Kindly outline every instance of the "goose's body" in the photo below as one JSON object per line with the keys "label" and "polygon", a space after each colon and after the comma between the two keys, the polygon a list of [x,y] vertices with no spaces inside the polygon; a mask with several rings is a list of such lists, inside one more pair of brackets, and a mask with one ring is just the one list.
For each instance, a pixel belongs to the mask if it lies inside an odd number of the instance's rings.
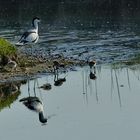
{"label": "goose's body", "polygon": [[21,103],[22,101],[24,105],[29,109],[38,113],[39,114],[39,118],[40,122],[45,123],[47,122],[47,120],[44,116],[43,112],[44,112],[43,108],[43,104],[42,103],[39,99],[38,97],[26,97],[28,98],[24,98],[20,100]]}
{"label": "goose's body", "polygon": [[37,42],[39,38],[38,31],[38,24],[40,21],[40,19],[36,17],[34,19],[33,17],[32,24],[33,28],[25,32],[24,32],[19,41],[16,45],[21,45],[32,44],[37,43]]}

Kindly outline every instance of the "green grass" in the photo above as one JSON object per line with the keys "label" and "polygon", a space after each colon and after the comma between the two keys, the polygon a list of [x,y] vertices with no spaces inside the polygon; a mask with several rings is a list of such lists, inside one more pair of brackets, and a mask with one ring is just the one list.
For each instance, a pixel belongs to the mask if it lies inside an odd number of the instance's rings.
{"label": "green grass", "polygon": [[0,38],[0,55],[3,56],[8,56],[15,55],[17,51],[16,47],[7,40],[3,38]]}

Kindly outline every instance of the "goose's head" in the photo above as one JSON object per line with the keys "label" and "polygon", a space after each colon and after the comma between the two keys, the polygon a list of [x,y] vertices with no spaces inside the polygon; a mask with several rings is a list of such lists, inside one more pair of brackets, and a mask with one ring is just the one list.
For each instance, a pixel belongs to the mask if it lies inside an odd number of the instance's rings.
{"label": "goose's head", "polygon": [[41,20],[37,17],[34,17],[32,21],[32,23],[33,27],[37,28],[38,24],[40,21]]}

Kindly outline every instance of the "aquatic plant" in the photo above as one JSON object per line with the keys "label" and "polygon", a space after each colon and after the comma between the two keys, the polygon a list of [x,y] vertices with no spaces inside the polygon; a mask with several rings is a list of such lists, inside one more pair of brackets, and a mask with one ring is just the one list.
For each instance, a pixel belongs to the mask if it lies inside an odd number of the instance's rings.
{"label": "aquatic plant", "polygon": [[7,62],[8,60],[7,61],[8,58],[16,55],[17,51],[16,47],[7,40],[3,38],[0,38],[0,50],[1,64],[3,65],[7,64]]}
{"label": "aquatic plant", "polygon": [[11,56],[11,55],[15,55],[17,50],[13,44],[12,44],[7,40],[3,38],[0,38],[0,55]]}

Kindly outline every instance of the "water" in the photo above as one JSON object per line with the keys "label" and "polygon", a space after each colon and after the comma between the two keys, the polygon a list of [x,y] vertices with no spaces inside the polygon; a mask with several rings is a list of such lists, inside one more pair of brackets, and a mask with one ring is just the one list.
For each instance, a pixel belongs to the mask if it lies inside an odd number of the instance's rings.
{"label": "water", "polygon": [[[33,49],[33,55],[36,57],[41,56],[48,59],[51,56],[55,58],[59,55],[63,55],[65,59],[82,60],[86,61],[92,59],[97,60],[97,69],[94,78],[90,79],[90,71],[88,67],[81,68],[77,68],[77,71],[73,71],[66,73],[60,73],[59,78],[66,78],[66,81],[57,86],[54,85],[54,75],[49,75],[47,74],[41,75],[37,78],[27,81],[26,80],[21,83],[13,79],[11,83],[6,84],[1,88],[0,86],[0,133],[0,139],[18,139],[22,140],[26,137],[36,140],[39,139],[61,140],[65,139],[90,140],[96,139],[97,140],[105,139],[110,140],[133,140],[131,139],[139,140],[140,135],[139,124],[140,113],[139,112],[140,99],[139,90],[140,76],[139,65],[124,68],[114,69],[110,66],[104,66],[101,64],[107,64],[131,59],[140,54],[139,3],[125,1],[121,3],[113,1],[109,1],[109,4],[102,2],[96,2],[91,5],[92,1],[76,3],[68,1],[54,2],[42,1],[37,4],[35,0],[31,1],[22,1],[20,2],[16,1],[1,1],[0,7],[0,37],[6,38],[14,44],[19,40],[21,35],[25,30],[30,28],[32,18],[37,15],[41,18],[41,22],[39,26],[39,40]],[[28,95],[37,97],[43,102],[44,114],[48,119],[47,123],[43,124],[39,121],[38,114],[28,109],[24,104],[19,101],[23,98],[30,96]],[[39,87],[46,83],[50,83],[52,86],[52,90],[44,90]],[[30,55],[31,53],[31,49],[22,47],[20,50]]]}
{"label": "water", "polygon": [[[25,139],[25,136],[31,139],[37,140],[38,138],[45,139],[56,139],[60,140],[65,139],[79,139],[83,140],[87,138],[90,140],[95,139],[99,140],[104,139],[125,140],[123,139],[131,140],[132,138],[139,139],[140,130],[139,129],[139,120],[140,114],[139,109],[140,101],[139,103],[140,96],[139,92],[140,88],[139,73],[139,66],[131,67],[132,68],[113,69],[109,66],[97,66],[96,73],[96,79],[94,80],[90,79],[89,76],[90,70],[86,67],[82,68],[78,68],[78,71],[72,71],[66,74],[60,74],[59,77],[60,78],[66,77],[66,81],[60,86],[54,86],[54,75],[44,75],[30,81],[25,84],[20,85],[20,94],[16,95],[14,93],[10,96],[18,96],[10,105],[3,108],[0,113],[1,114],[0,125],[1,123],[0,132],[1,130],[0,137],[2,139]],[[47,124],[42,125],[38,118],[38,114],[26,108],[19,100],[25,97],[29,96],[37,96],[43,103],[44,113],[48,120]],[[52,86],[52,90],[44,90],[38,87],[46,83],[50,83]],[[2,98],[6,103],[7,98]]]}
{"label": "water", "polygon": [[[140,53],[140,46],[139,42],[140,42],[139,30],[125,29],[126,30],[120,29],[112,29],[108,28],[102,29],[66,29],[62,28],[58,29],[49,29],[44,25],[40,25],[40,32],[39,30],[40,37],[39,42],[34,46],[33,53],[34,56],[42,56],[46,58],[50,56],[50,54],[54,56],[58,54],[63,55],[65,58],[70,59],[75,59],[87,61],[87,60],[94,59],[99,63],[109,63],[121,61],[126,60],[129,58],[133,58]],[[1,29],[0,36],[5,38],[14,43],[18,42],[20,36],[23,32],[24,26],[23,29],[19,28],[13,29]],[[31,54],[31,52],[30,48],[24,48],[23,46],[22,51],[25,53]]]}
{"label": "water", "polygon": [[[84,1],[80,2],[68,1],[64,1],[49,2],[47,3],[43,1],[39,3],[35,2],[37,1],[31,2],[21,1],[23,2],[13,1],[1,2],[2,11],[0,17],[0,37],[4,37],[13,43],[17,43],[21,36],[24,31],[30,28],[31,24],[32,18],[37,15],[41,18],[41,22],[39,26],[39,32],[40,38],[38,43],[34,46],[33,53],[34,56],[42,56],[48,58],[50,54],[54,56],[58,54],[64,55],[67,59],[78,59],[86,61],[90,59],[96,59],[98,63],[109,63],[126,60],[135,56],[140,53],[140,43],[140,25],[138,12],[139,10],[139,2],[131,2],[124,1],[119,4],[119,2],[114,2],[110,1],[107,3],[97,1],[93,2],[90,0],[86,2]],[[22,51],[31,54],[30,48],[22,48]],[[117,10],[113,7],[119,8]]]}
{"label": "water", "polygon": [[132,31],[118,30],[117,31],[111,30],[99,30],[95,31],[91,30],[76,30],[68,31],[63,30],[65,31],[54,32],[48,33],[48,37],[43,37],[46,41],[41,44],[45,46],[46,46],[46,42],[50,48],[50,50],[52,46],[56,47],[55,51],[51,53],[57,53],[62,54],[66,57],[76,59],[84,60],[95,59],[99,62],[103,63],[107,63],[117,61],[124,60],[134,56],[139,53],[139,39],[140,41],[139,35]]}

